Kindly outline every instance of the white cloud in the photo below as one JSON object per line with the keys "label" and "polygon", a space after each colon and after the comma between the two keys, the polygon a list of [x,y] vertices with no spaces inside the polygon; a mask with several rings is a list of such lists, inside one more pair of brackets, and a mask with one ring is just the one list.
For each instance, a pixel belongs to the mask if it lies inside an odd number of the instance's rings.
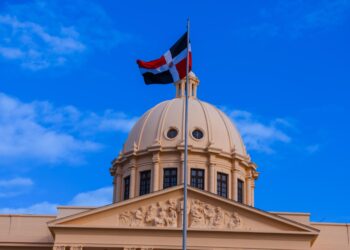
{"label": "white cloud", "polygon": [[11,59],[16,59],[21,58],[25,55],[24,54],[20,49],[16,48],[4,47],[0,47],[0,55],[4,57],[4,58]]}
{"label": "white cloud", "polygon": [[[91,191],[79,193],[80,194],[75,195],[71,201],[67,203],[67,205],[78,206],[101,206],[109,204],[112,202],[112,193],[113,191],[112,187],[104,187],[99,189]],[[37,203],[28,207],[20,208],[0,208],[0,214],[55,214],[57,213],[56,209],[58,204],[47,202],[43,202]]]}
{"label": "white cloud", "polygon": [[55,214],[57,211],[56,206],[57,208],[57,204],[53,204],[48,202],[42,202],[30,206],[26,208],[0,208],[0,214]]}
{"label": "white cloud", "polygon": [[274,119],[264,123],[250,112],[239,110],[229,111],[226,109],[225,111],[233,121],[239,130],[246,146],[248,150],[252,150],[259,151],[267,153],[273,153],[274,151],[273,147],[275,143],[289,143],[291,140],[290,136],[283,130],[286,128],[292,126],[285,120],[280,118]]}
{"label": "white cloud", "polygon": [[51,67],[64,65],[69,61],[71,62],[77,60],[77,55],[85,54],[86,52],[101,49],[107,49],[127,39],[127,35],[123,34],[115,29],[110,19],[103,9],[98,5],[90,1],[83,0],[64,3],[65,1],[56,2],[52,1],[42,1],[36,0],[23,3],[7,4],[0,16],[0,56],[6,59],[18,62],[24,68],[32,70],[39,70]]}
{"label": "white cloud", "polygon": [[41,117],[40,106],[35,103],[23,103],[16,99],[0,93],[0,155],[2,160],[21,158],[39,159],[49,163],[53,163],[65,161],[74,162],[79,160],[80,153],[95,151],[99,149],[100,145],[94,142],[87,140],[79,139],[70,134],[57,129],[53,129],[46,125],[41,121],[46,117]]}
{"label": "white cloud", "polygon": [[93,112],[83,112],[72,106],[56,107],[49,103],[37,101],[29,103],[24,103],[17,99],[4,94],[0,93],[0,161],[10,161],[28,159],[33,159],[41,162],[54,164],[64,162],[74,164],[82,162],[84,154],[97,151],[102,148],[101,144],[94,141],[89,136],[108,131],[114,131],[127,132],[136,121],[135,117],[129,118],[125,114],[116,112],[109,110],[100,115]]}
{"label": "white cloud", "polygon": [[130,117],[132,118],[126,117],[128,116],[123,113],[117,112],[115,112],[111,110],[107,110],[100,116],[99,116],[95,114],[89,114],[88,118],[82,123],[82,125],[90,127],[95,128],[100,131],[116,131],[129,132],[138,119],[138,117]]}
{"label": "white cloud", "polygon": [[321,146],[319,145],[321,144],[311,144],[313,145],[309,145],[305,148],[307,152],[311,154],[315,153],[319,151]]}
{"label": "white cloud", "polygon": [[32,180],[28,178],[24,178],[18,177],[17,178],[9,179],[4,179],[0,180],[0,198],[7,198],[17,196],[22,194],[27,193],[34,184]]}
{"label": "white cloud", "polygon": [[26,186],[31,186],[33,185],[33,181],[31,179],[27,178],[15,178],[11,179],[5,180],[0,180],[0,187],[8,188],[9,187]]}
{"label": "white cloud", "polygon": [[297,38],[305,34],[311,34],[315,31],[323,31],[342,24],[349,17],[350,5],[350,0],[334,0],[330,1],[326,0],[315,1],[307,1],[301,0],[299,1],[276,1],[272,7],[266,7],[260,10],[260,22],[252,25],[249,30],[252,36],[257,37],[274,37],[279,36]]}
{"label": "white cloud", "polygon": [[93,191],[85,192],[77,194],[72,200],[69,204],[69,205],[78,206],[100,206],[104,205],[109,204],[112,202],[112,198],[113,188],[111,187],[105,187]]}

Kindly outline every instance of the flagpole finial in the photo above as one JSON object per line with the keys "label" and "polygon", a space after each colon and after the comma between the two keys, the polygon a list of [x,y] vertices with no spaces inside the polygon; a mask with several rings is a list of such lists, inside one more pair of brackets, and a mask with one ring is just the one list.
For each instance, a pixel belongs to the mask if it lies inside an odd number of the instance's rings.
{"label": "flagpole finial", "polygon": [[[199,80],[197,76],[191,71],[188,75],[189,77],[189,83],[188,96],[192,98],[197,98],[197,89],[200,81]],[[185,96],[186,78],[184,78],[180,80],[174,83],[174,84],[176,88],[176,98],[184,98]]]}

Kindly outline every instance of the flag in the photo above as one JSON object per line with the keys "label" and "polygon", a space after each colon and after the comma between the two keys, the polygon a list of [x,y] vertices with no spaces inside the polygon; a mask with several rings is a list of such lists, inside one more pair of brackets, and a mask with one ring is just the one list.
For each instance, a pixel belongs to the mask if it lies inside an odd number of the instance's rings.
{"label": "flag", "polygon": [[164,54],[158,59],[146,62],[141,60],[137,60],[137,63],[146,84],[165,84],[177,82],[186,76],[187,57],[189,54],[189,72],[191,71],[192,63],[191,47],[189,43],[187,44],[187,32]]}

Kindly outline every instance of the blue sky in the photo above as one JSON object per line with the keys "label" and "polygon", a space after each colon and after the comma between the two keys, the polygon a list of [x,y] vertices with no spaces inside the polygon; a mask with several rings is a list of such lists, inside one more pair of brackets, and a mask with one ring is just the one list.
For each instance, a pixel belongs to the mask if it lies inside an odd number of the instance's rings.
{"label": "blue sky", "polygon": [[350,174],[349,156],[350,126],[349,110],[350,76],[349,46],[350,4],[348,0],[314,1],[178,1],[175,6],[171,1],[28,1],[12,1],[0,2],[0,213],[54,213],[56,205],[101,205],[111,202],[111,180],[109,173],[110,161],[117,155],[132,125],[147,109],[164,100],[173,98],[175,93],[173,86],[145,86],[135,63],[136,59],[150,60],[162,55],[185,30],[187,16],[191,17],[191,37],[193,56],[193,70],[201,81],[198,92],[199,98],[220,107],[233,119],[239,128],[252,158],[259,166],[260,177],[256,184],[256,207],[270,211],[310,212],[314,221],[350,222],[350,208],[348,178]]}

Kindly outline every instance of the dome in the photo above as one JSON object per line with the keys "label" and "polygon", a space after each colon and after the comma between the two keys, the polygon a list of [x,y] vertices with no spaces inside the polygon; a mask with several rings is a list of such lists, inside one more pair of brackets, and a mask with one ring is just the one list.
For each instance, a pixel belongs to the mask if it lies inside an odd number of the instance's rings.
{"label": "dome", "polygon": [[184,183],[184,177],[186,172],[188,177],[188,183],[193,187],[220,195],[225,198],[234,200],[249,205],[254,206],[254,184],[258,176],[257,167],[251,160],[247,153],[241,137],[237,129],[228,116],[224,114],[221,110],[210,104],[196,98],[199,80],[192,72],[189,76],[188,97],[188,148],[187,161],[185,161],[184,133],[186,105],[185,90],[185,79],[174,84],[176,88],[176,98],[162,102],[150,109],[139,119],[130,132],[121,152],[118,157],[113,160],[110,172],[114,178],[113,201],[117,202]]}
{"label": "dome", "polygon": [[[184,144],[184,130],[185,98],[174,98],[174,99],[162,102],[149,110],[139,119],[132,129],[124,145],[123,153],[127,153],[133,151],[143,151],[155,146],[160,146],[163,148],[175,148]],[[200,149],[206,149],[210,148],[221,152],[230,154],[234,152],[243,156],[247,156],[246,150],[241,137],[236,127],[227,116],[222,111],[210,104],[199,100],[197,98],[191,97],[189,100],[188,130],[189,136],[188,142],[189,148]]]}

